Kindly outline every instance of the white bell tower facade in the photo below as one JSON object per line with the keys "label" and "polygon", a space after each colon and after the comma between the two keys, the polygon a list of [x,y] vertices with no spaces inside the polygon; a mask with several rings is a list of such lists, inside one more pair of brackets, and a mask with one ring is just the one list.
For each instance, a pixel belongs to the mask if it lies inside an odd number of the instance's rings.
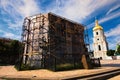
{"label": "white bell tower facade", "polygon": [[103,28],[99,25],[97,19],[95,22],[95,27],[93,29],[93,43],[94,57],[96,58],[107,59],[107,56],[108,44],[106,40],[106,38],[104,34]]}

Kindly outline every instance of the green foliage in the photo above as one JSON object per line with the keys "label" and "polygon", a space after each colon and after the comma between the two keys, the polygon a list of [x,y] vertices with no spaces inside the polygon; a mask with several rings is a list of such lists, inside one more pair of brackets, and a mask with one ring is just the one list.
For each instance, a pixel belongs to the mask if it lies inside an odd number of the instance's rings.
{"label": "green foliage", "polygon": [[72,64],[67,63],[65,64],[61,64],[56,66],[56,70],[59,71],[65,70],[69,70],[74,68],[74,65]]}
{"label": "green foliage", "polygon": [[26,64],[22,64],[20,65],[22,66],[18,65],[13,66],[19,71],[32,70],[40,69],[41,68],[37,68],[33,66],[31,66],[28,64],[24,65]]}
{"label": "green foliage", "polygon": [[0,41],[0,55],[4,53],[5,55],[9,50],[10,52],[10,44],[6,43],[2,41]]}
{"label": "green foliage", "polygon": [[15,63],[19,58],[19,54],[20,56],[23,52],[23,44],[17,40],[5,39],[0,39],[0,64],[15,64]]}
{"label": "green foliage", "polygon": [[120,46],[119,44],[117,51],[120,55]]}
{"label": "green foliage", "polygon": [[15,54],[14,55],[19,53],[20,48],[19,50],[20,46],[20,45],[19,41],[15,40],[14,40],[12,41],[11,42],[11,47],[10,45],[11,49],[11,54]]}
{"label": "green foliage", "polygon": [[114,56],[115,50],[108,50],[107,53],[108,56]]}
{"label": "green foliage", "polygon": [[31,68],[29,65],[21,64],[21,66],[17,65],[15,65],[15,68],[18,70],[30,70]]}
{"label": "green foliage", "polygon": [[20,49],[22,46],[22,45],[19,41],[15,40],[12,40],[8,42],[9,41],[0,40],[0,54],[8,54],[6,55],[10,54],[14,55],[12,54],[18,54]]}

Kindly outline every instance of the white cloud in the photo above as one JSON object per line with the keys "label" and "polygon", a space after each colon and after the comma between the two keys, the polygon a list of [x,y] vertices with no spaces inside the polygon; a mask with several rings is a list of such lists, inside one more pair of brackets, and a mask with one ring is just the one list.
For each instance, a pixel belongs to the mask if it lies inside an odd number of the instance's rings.
{"label": "white cloud", "polygon": [[[19,0],[21,1],[15,0],[5,0],[1,1],[1,6],[0,4],[2,11],[2,13],[6,14],[5,13],[12,19],[10,20],[15,19],[13,21],[17,21],[18,22],[22,21],[23,23],[23,19],[28,16],[31,16],[32,15],[40,12],[40,7],[36,4],[38,3],[34,1],[36,0]],[[10,22],[13,23],[12,21]]]}
{"label": "white cloud", "polygon": [[120,12],[119,11],[114,13],[113,13],[107,16],[106,16],[100,20],[98,21],[101,23],[102,23],[115,18],[120,17]]}
{"label": "white cloud", "polygon": [[109,49],[115,49],[117,44],[119,43],[120,45],[120,36],[116,36],[114,37],[108,38],[108,40],[109,44],[108,42]]}
{"label": "white cloud", "polygon": [[14,39],[20,40],[21,36],[14,34],[10,32],[5,32],[7,31],[0,30],[0,33],[2,33],[2,37],[4,37]]}
{"label": "white cloud", "polygon": [[109,50],[112,49],[114,49],[115,51],[116,44],[112,42],[109,41],[108,46],[109,46]]}
{"label": "white cloud", "polygon": [[[28,16],[30,16],[34,14],[36,14],[40,12],[40,7],[38,6],[36,1],[34,0],[18,0],[20,1],[16,0],[2,0],[1,3],[0,8],[1,6],[2,12],[1,14],[5,16],[7,15],[7,17],[4,17],[2,20],[8,25],[8,29],[12,29],[12,30],[16,31],[17,35],[19,34],[19,37],[21,37],[21,28],[23,24],[23,19]],[[9,36],[13,38],[14,36],[15,38],[15,35],[10,33],[8,34],[3,33],[6,34],[3,36],[8,37],[9,37]],[[17,36],[16,38],[18,38]]]}
{"label": "white cloud", "polygon": [[3,0],[2,2],[1,0],[1,5],[2,9],[6,12],[11,16],[17,18],[15,17],[22,16],[23,17],[30,16],[39,12],[40,11],[40,7],[36,4],[38,3],[34,1],[36,0],[19,0],[21,1],[16,0],[12,1],[14,0]]}
{"label": "white cloud", "polygon": [[36,0],[23,0],[23,5],[22,6],[18,6],[18,9],[20,13],[23,17],[30,16],[37,13],[40,13],[40,7],[36,4],[38,3],[34,1]]}
{"label": "white cloud", "polygon": [[13,38],[14,36],[14,34],[12,33],[5,33],[4,36],[9,38]]}
{"label": "white cloud", "polygon": [[120,29],[120,24],[118,24],[117,27],[113,28],[106,32],[105,33],[106,37],[116,36],[120,36],[120,31],[119,33]]}
{"label": "white cloud", "polygon": [[120,31],[119,33],[120,29],[120,24],[118,24],[117,27],[113,28],[108,31],[105,32],[106,37],[108,38],[109,46],[110,49],[115,49],[117,43],[120,43]]}
{"label": "white cloud", "polygon": [[109,5],[113,3],[114,2],[116,1],[112,0],[109,0],[109,3],[108,0],[102,0],[104,1],[96,0],[81,0],[83,1],[79,0],[69,0],[63,3],[65,4],[61,7],[61,5],[59,8],[60,2],[62,4],[61,0],[60,1],[59,3],[58,0],[57,0],[58,4],[57,8],[58,7],[59,7],[56,11],[56,6],[53,6],[55,7],[51,6],[52,7],[54,8],[50,9],[52,8],[48,8],[48,11],[52,11],[68,18],[76,21],[80,20],[81,21],[91,15],[92,15],[92,13],[99,9],[100,9],[106,6],[107,5]]}
{"label": "white cloud", "polygon": [[107,15],[114,11],[115,10],[119,8],[120,8],[120,5],[117,5],[115,6],[109,10],[106,14]]}
{"label": "white cloud", "polygon": [[[100,24],[107,21],[112,20],[112,19],[120,17],[120,12],[118,11],[119,12],[115,12],[105,16],[102,18],[98,20],[99,24]],[[90,23],[92,24],[87,25],[88,28],[90,28],[94,27],[95,22]]]}
{"label": "white cloud", "polygon": [[0,30],[0,33],[4,33],[4,31],[2,30]]}
{"label": "white cloud", "polygon": [[4,34],[3,36],[7,37],[7,38],[20,40],[21,36],[16,35],[12,33],[7,33],[9,32],[5,33]]}

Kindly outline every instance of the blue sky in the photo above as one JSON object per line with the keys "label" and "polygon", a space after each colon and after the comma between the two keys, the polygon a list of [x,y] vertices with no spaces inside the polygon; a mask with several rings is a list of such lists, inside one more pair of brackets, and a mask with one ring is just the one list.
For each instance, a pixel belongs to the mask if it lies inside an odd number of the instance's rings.
{"label": "blue sky", "polygon": [[104,30],[107,40],[110,49],[115,49],[116,44],[120,42],[120,0],[0,0],[0,37],[5,37],[19,40],[21,39],[21,35],[23,20],[25,17],[41,13],[45,13],[52,12],[56,14],[72,20],[84,25],[88,28],[91,45],[91,49],[92,47],[92,37],[93,39],[92,29],[94,26],[95,17],[98,19],[99,23],[104,29]]}

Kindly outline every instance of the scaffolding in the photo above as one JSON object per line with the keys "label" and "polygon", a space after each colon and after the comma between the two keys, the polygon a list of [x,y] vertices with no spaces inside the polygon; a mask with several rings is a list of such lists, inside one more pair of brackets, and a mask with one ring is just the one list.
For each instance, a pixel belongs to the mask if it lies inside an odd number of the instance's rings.
{"label": "scaffolding", "polygon": [[47,13],[49,14],[41,14],[33,16],[28,17],[24,19],[23,27],[22,40],[25,46],[24,48],[23,63],[25,64],[29,64],[30,66],[34,66],[40,68],[51,68],[54,66],[55,69],[56,67],[56,65],[66,63],[73,63],[74,65],[74,67],[76,63],[81,64],[81,61],[80,61],[83,54],[87,54],[86,47],[84,41],[84,28],[83,26],[79,24],[69,20],[56,15],[52,13]]}
{"label": "scaffolding", "polygon": [[[40,67],[41,67],[44,65],[40,62],[43,62],[43,54],[45,54],[50,51],[48,51],[49,50],[48,47],[49,43],[48,45],[48,40],[45,38],[49,38],[47,34],[48,32],[47,26],[46,28],[45,25],[45,20],[47,20],[46,17],[40,14],[40,15],[33,18],[25,18],[23,26],[23,31],[22,38],[25,45],[24,54],[24,59],[23,57],[24,61],[23,59],[24,62],[22,63],[26,64],[30,64],[31,66],[36,65]],[[47,48],[47,51],[46,50]]]}
{"label": "scaffolding", "polygon": [[88,32],[88,30],[86,26],[84,28],[84,38],[85,44],[89,53],[90,51],[91,53],[90,44]]}

